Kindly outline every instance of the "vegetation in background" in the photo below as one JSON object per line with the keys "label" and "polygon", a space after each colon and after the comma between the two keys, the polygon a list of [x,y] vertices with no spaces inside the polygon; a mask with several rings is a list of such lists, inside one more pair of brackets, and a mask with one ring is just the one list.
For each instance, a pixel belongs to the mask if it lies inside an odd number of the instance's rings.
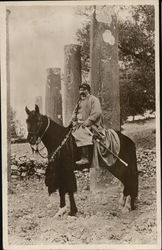
{"label": "vegetation in background", "polygon": [[11,127],[11,131],[10,129],[11,134],[11,138],[17,138],[16,129],[16,112],[11,106],[10,111],[10,121],[11,125],[10,123]]}
{"label": "vegetation in background", "polygon": [[[134,116],[138,114],[143,114],[147,110],[155,111],[155,58],[154,37],[155,33],[154,12],[154,6],[148,5],[129,6],[129,11],[131,15],[130,21],[129,19],[121,19],[119,18],[118,22],[119,40],[118,44],[119,54],[120,76],[119,74],[120,92],[121,116],[121,121],[125,121],[129,115]],[[88,74],[90,69],[90,18],[86,20],[88,20],[77,33],[77,41],[81,44],[82,48],[81,54],[82,66],[82,71],[83,75]],[[90,17],[92,9],[83,9],[80,14],[84,14]],[[121,9],[126,7],[122,6]]]}

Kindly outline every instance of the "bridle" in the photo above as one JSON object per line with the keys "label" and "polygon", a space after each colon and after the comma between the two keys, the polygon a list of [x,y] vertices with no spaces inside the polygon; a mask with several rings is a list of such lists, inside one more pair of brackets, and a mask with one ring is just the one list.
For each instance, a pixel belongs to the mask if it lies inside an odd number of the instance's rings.
{"label": "bridle", "polygon": [[[45,146],[38,150],[38,146],[41,142],[41,140],[47,131],[49,127],[50,123],[50,119],[48,117],[48,123],[46,128],[41,137],[39,137],[40,141],[38,143],[36,140],[35,146],[36,144],[36,149],[32,147],[31,143],[30,145],[31,147],[33,152],[34,154],[34,152],[39,154],[41,157],[47,159],[48,157],[49,162],[53,162],[54,161],[56,156],[58,152],[60,152],[61,149],[68,139],[71,134],[71,133],[73,129],[74,128],[70,128],[70,129],[67,134],[66,134],[64,138],[61,142],[57,147],[50,157],[47,155],[48,156],[44,156],[39,152],[45,148]],[[40,132],[36,133],[39,134],[39,133]],[[39,129],[40,131],[40,128]]]}
{"label": "bridle", "polygon": [[34,146],[30,144],[30,146],[32,150],[33,153],[37,153],[43,158],[48,158],[48,156],[44,156],[39,152],[41,151],[46,147],[44,146],[40,149],[38,149],[38,145],[41,143],[42,139],[46,133],[50,125],[50,119],[51,118],[47,117],[48,121],[47,125],[42,135],[40,136],[39,136],[38,135],[40,131],[42,125],[43,123],[41,118],[41,120],[39,125],[38,130],[36,133],[29,131],[28,130],[28,134],[32,134],[33,135],[38,136],[38,138],[37,139],[35,144],[36,148],[32,147]]}

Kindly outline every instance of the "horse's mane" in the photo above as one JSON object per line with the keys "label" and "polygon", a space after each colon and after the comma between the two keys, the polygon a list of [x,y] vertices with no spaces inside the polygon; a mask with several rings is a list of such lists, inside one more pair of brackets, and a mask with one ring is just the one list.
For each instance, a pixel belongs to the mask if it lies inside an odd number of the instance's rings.
{"label": "horse's mane", "polygon": [[[47,132],[43,138],[42,137],[43,143],[45,143],[47,148],[51,151],[53,151],[55,148],[56,147],[60,145],[60,144],[64,139],[69,131],[70,131],[71,127],[71,126],[64,127],[64,126],[57,123],[52,119],[46,115],[42,115],[41,113],[41,116],[43,123],[44,124],[42,129],[45,130],[46,127],[48,123],[48,119],[50,120],[50,124],[48,129],[48,133]],[[47,135],[47,133],[48,134],[48,138]],[[71,138],[71,135],[70,136]]]}
{"label": "horse's mane", "polygon": [[60,128],[61,129],[65,129],[68,133],[69,129],[70,131],[71,125],[69,125],[66,127],[62,125],[59,124],[53,120],[53,119],[46,115],[41,114],[41,117],[43,117],[47,119],[50,119],[51,124],[54,124],[52,125],[57,126],[55,127],[59,129]]}

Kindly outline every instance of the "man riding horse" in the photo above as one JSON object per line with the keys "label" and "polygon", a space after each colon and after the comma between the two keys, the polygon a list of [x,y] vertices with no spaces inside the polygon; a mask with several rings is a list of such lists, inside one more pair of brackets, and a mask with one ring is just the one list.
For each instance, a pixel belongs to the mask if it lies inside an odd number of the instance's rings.
{"label": "man riding horse", "polygon": [[[118,133],[111,129],[104,129],[103,124],[101,106],[99,100],[94,96],[90,94],[90,86],[84,83],[79,87],[80,99],[74,111],[72,118],[72,131],[70,126],[67,128],[59,125],[54,121],[45,115],[42,115],[39,111],[39,107],[35,104],[35,110],[30,111],[26,106],[27,119],[26,119],[28,134],[27,139],[31,146],[36,145],[37,150],[39,153],[38,146],[41,140],[48,152],[48,165],[46,169],[45,179],[45,183],[48,188],[48,194],[55,192],[58,188],[60,197],[60,209],[65,208],[65,196],[68,192],[70,203],[70,215],[75,215],[77,211],[77,207],[75,203],[74,194],[77,190],[77,184],[75,174],[74,172],[76,168],[76,144],[81,150],[81,160],[77,163],[82,164],[86,164],[89,162],[88,155],[88,148],[93,145],[93,155],[90,167],[106,167],[112,174],[122,182],[124,187],[120,203],[125,210],[135,209],[134,203],[138,193],[138,173],[136,155],[136,150],[134,142],[129,138],[118,131]],[[98,141],[93,135],[95,131],[100,137],[100,144]],[[104,148],[102,144],[103,140],[106,147],[106,152],[103,149]],[[109,148],[112,150],[110,154],[106,153],[110,151]],[[76,142],[74,144],[74,137]],[[89,131],[92,130],[93,134]]]}
{"label": "man riding horse", "polygon": [[103,124],[102,111],[100,102],[98,98],[91,94],[91,90],[89,84],[85,83],[82,83],[79,88],[79,92],[80,98],[78,103],[73,113],[72,117],[72,121],[73,130],[72,135],[74,136],[76,143],[77,147],[80,149],[81,155],[81,159],[75,163],[79,165],[89,164],[89,147],[94,144],[93,143],[93,139],[92,134],[89,133],[87,129],[84,128],[88,127],[91,130],[96,129],[99,133],[103,135],[105,134],[105,130]]}

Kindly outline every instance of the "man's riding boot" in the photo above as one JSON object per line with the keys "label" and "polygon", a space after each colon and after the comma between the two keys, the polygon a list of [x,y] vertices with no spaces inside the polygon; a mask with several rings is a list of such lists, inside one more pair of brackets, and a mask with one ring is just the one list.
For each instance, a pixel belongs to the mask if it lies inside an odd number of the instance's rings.
{"label": "man's riding boot", "polygon": [[82,146],[81,149],[81,159],[75,163],[78,165],[82,165],[89,164],[89,147],[87,146]]}

